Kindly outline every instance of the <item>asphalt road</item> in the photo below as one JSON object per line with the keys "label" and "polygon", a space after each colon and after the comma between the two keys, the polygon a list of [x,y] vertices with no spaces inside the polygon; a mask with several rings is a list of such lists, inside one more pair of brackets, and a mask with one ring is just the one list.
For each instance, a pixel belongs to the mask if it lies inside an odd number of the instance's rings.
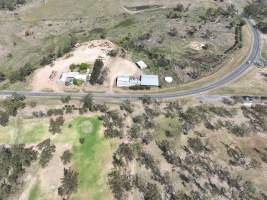
{"label": "asphalt road", "polygon": [[[182,91],[167,92],[150,94],[146,93],[140,93],[136,94],[130,93],[92,93],[94,99],[97,99],[107,101],[112,100],[137,99],[145,95],[149,96],[154,99],[168,99],[180,97],[190,96],[197,95],[222,87],[236,79],[242,76],[248,69],[252,67],[254,61],[258,59],[261,54],[261,39],[260,34],[257,29],[254,28],[252,24],[249,20],[245,19],[247,24],[248,24],[252,33],[252,47],[249,54],[243,63],[239,66],[238,66],[231,72],[217,81],[210,83],[205,86],[198,87],[193,89]],[[30,97],[65,97],[63,96],[82,97],[89,93],[68,93],[46,92],[22,91],[16,91],[16,93]],[[0,91],[0,96],[8,96],[12,95],[15,91]]]}

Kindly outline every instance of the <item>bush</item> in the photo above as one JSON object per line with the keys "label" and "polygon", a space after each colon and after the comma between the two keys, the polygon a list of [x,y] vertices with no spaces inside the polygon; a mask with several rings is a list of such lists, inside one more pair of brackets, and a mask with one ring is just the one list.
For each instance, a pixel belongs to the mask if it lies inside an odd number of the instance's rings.
{"label": "bush", "polygon": [[42,167],[48,166],[47,165],[48,163],[51,159],[56,149],[55,145],[51,145],[51,141],[52,140],[49,139],[45,140],[37,145],[39,150],[43,151],[41,153],[39,162]]}
{"label": "bush", "polygon": [[44,66],[47,65],[51,64],[53,61],[53,59],[54,61],[56,57],[55,53],[52,53],[48,54],[49,55],[43,57],[40,62],[40,65]]}
{"label": "bush", "polygon": [[9,121],[9,117],[8,113],[4,112],[5,111],[0,111],[0,125],[2,126],[6,126],[7,125]]}
{"label": "bush", "polygon": [[260,22],[257,24],[257,28],[263,33],[266,34],[267,32],[267,23],[265,22]]}
{"label": "bush", "polygon": [[133,186],[133,182],[132,178],[129,174],[125,173],[124,174],[122,170],[114,170],[116,171],[112,171],[109,175],[109,184],[111,188],[115,198],[118,199],[125,199],[124,196],[125,192],[131,190]]}
{"label": "bush", "polygon": [[72,154],[69,150],[65,150],[67,151],[64,151],[61,157],[62,162],[65,164],[69,163],[71,160]]}
{"label": "bush", "polygon": [[69,96],[63,97],[61,98],[61,102],[64,103],[69,103],[70,99],[71,101],[71,96],[67,95]]}
{"label": "bush", "polygon": [[85,72],[86,72],[89,67],[89,64],[83,63],[79,65],[79,71],[80,73]]}
{"label": "bush", "polygon": [[83,80],[75,79],[73,81],[73,85],[77,86],[81,86],[84,82]]}
{"label": "bush", "polygon": [[50,119],[49,132],[53,133],[51,134],[61,133],[61,125],[62,127],[64,123],[64,119],[61,115],[60,117],[58,117],[54,120],[55,119]]}
{"label": "bush", "polygon": [[25,106],[25,101],[24,103],[25,97],[26,96],[16,94],[15,92],[11,97],[9,97],[5,100],[2,102],[2,107],[8,115],[16,116],[19,109],[23,109]]}
{"label": "bush", "polygon": [[93,99],[92,95],[88,94],[83,98],[82,102],[83,104],[82,109],[84,109],[82,110],[86,112],[89,111],[87,110],[92,111],[93,107]]}
{"label": "bush", "polygon": [[112,57],[116,57],[118,55],[119,51],[118,49],[113,49],[107,54]]}
{"label": "bush", "polygon": [[8,145],[1,145],[0,152],[0,166],[1,164],[0,172],[1,176],[0,187],[0,199],[11,199],[13,198],[9,198],[16,192],[19,190],[24,189],[20,186],[22,186],[24,182],[22,181],[24,177],[22,176],[24,175],[26,171],[26,167],[29,167],[33,161],[37,159],[38,152],[33,149],[32,147],[26,148],[25,145],[17,144],[14,145],[12,144]]}
{"label": "bush", "polygon": [[5,81],[3,80],[7,80],[6,79],[5,73],[4,75],[1,71],[0,74],[0,82]]}
{"label": "bush", "polygon": [[10,76],[9,77],[10,82],[13,83],[17,82],[18,81],[25,81],[27,76],[31,75],[34,70],[32,65],[28,63],[23,66],[23,67],[16,71],[12,72]]}

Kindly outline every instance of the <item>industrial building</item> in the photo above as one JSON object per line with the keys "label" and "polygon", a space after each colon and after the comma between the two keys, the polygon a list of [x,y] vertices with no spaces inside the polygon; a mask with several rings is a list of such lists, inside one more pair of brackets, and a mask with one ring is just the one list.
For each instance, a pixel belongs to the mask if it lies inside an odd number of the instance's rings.
{"label": "industrial building", "polygon": [[125,87],[140,86],[157,87],[159,87],[160,86],[159,81],[159,77],[156,75],[144,75],[136,77],[132,76],[130,76],[124,75],[126,76],[121,76],[117,77],[117,84],[116,82],[117,87]]}

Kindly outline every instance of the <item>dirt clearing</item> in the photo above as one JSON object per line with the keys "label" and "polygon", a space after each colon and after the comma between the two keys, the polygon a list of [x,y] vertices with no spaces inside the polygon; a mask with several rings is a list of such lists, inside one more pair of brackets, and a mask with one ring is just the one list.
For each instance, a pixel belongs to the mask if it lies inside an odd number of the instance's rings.
{"label": "dirt clearing", "polygon": [[[117,76],[126,74],[129,75],[139,74],[141,73],[139,69],[132,61],[122,58],[115,57],[111,57],[107,54],[112,50],[116,48],[116,47],[113,43],[107,40],[95,40],[90,42],[84,43],[80,45],[71,52],[70,52],[69,56],[65,56],[56,60],[52,65],[48,65],[38,70],[34,73],[31,85],[33,91],[48,91],[63,92],[66,86],[58,81],[62,73],[70,71],[69,66],[72,64],[79,64],[84,63],[93,64],[97,58],[102,59],[109,72],[105,86],[107,88],[111,88]],[[90,86],[86,86],[86,89],[94,88]]]}

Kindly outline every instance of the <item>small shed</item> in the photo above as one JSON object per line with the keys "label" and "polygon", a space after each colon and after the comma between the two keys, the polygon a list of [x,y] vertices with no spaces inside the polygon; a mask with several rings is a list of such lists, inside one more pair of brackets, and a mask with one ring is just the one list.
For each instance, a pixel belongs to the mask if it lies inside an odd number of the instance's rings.
{"label": "small shed", "polygon": [[136,62],[136,65],[141,69],[146,69],[148,67],[144,61],[140,60],[141,61]]}
{"label": "small shed", "polygon": [[144,86],[158,87],[160,86],[159,83],[159,79],[158,75],[144,75],[142,76],[141,77],[141,85]]}

